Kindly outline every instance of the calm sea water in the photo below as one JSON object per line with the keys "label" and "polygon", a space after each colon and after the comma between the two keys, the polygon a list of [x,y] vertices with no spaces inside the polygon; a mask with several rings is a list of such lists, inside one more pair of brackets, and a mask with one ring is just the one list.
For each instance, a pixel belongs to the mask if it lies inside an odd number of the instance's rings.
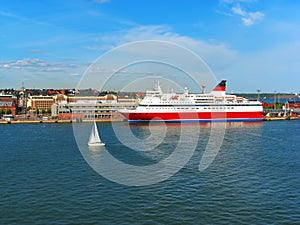
{"label": "calm sea water", "polygon": [[[167,180],[150,186],[138,187],[126,186],[109,181],[96,173],[86,162],[78,149],[73,133],[72,124],[34,124],[0,125],[0,190],[1,194],[0,207],[0,224],[166,224],[300,224],[300,121],[279,121],[250,124],[229,124],[219,153],[209,168],[202,172],[197,169],[210,133],[210,126],[201,126],[201,136],[195,152],[184,168]],[[174,143],[169,140],[157,147],[157,152],[148,151],[135,153],[118,142],[110,123],[102,123],[97,125],[101,131],[102,139],[106,141],[107,147],[111,146],[111,154],[125,162],[139,165],[156,162],[171,154]],[[137,136],[149,135],[149,130],[144,126],[131,126],[132,132]],[[167,128],[170,137],[178,137],[180,126],[172,125]],[[121,123],[115,126],[125,126]]]}

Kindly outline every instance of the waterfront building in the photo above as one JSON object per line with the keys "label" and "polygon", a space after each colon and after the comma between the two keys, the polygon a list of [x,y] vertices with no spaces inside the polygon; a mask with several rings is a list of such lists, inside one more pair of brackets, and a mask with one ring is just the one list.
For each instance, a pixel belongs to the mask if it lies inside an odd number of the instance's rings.
{"label": "waterfront building", "polygon": [[117,97],[113,95],[109,94],[104,96],[74,96],[72,97],[68,96],[68,101],[63,101],[54,103],[51,108],[51,116],[55,118],[62,119],[95,119],[102,120],[100,119],[107,120],[123,120],[124,118],[118,111],[125,108],[130,109],[134,109],[138,103],[134,100],[130,99],[117,99]]}
{"label": "waterfront building", "polygon": [[89,103],[74,103],[58,104],[56,103],[52,105],[51,112],[51,116],[60,119],[94,119],[117,120],[122,120],[123,118],[118,111],[125,108],[132,109],[136,108],[136,104],[131,102],[125,103],[126,102],[118,103],[120,102],[102,103],[101,102],[95,103],[91,102]]}
{"label": "waterfront building", "polygon": [[31,110],[36,110],[36,109],[40,110],[45,109],[51,109],[52,104],[55,102],[54,97],[52,96],[44,96],[38,95],[40,96],[29,96],[27,100],[27,107],[31,107]]}
{"label": "waterfront building", "polygon": [[13,95],[0,95],[0,108],[1,114],[5,114],[3,113],[15,115],[17,110],[17,97]]}
{"label": "waterfront building", "polygon": [[68,96],[64,94],[55,94],[57,95],[53,95],[54,102],[56,103],[67,102],[68,100]]}
{"label": "waterfront building", "polygon": [[51,116],[55,118],[62,119],[94,119],[117,120],[122,120],[123,118],[118,111],[125,108],[129,109],[133,109],[137,106],[135,102],[120,102],[114,101],[102,103],[103,102],[93,102],[83,102],[61,103],[54,103],[51,108]]}

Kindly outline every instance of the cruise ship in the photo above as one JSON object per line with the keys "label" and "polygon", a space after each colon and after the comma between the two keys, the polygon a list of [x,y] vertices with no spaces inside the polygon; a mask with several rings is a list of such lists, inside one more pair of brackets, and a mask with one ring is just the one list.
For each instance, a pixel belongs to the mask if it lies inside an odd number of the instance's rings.
{"label": "cruise ship", "polygon": [[210,93],[205,93],[202,89],[202,93],[196,94],[189,93],[188,89],[186,87],[183,93],[178,94],[174,93],[164,93],[161,88],[159,81],[153,90],[147,90],[145,96],[136,108],[128,110],[126,109],[120,110],[120,113],[125,116],[129,123],[148,122],[152,121],[171,122],[243,122],[260,121],[264,120],[262,103],[256,100],[252,101],[245,98],[236,96],[237,95],[226,94],[226,80],[222,80]]}

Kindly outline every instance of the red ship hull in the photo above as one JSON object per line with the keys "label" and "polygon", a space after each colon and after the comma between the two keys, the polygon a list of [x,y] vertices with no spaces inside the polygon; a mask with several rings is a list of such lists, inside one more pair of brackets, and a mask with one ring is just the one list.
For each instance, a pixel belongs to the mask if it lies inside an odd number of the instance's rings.
{"label": "red ship hull", "polygon": [[155,113],[139,112],[121,112],[126,117],[129,122],[146,122],[153,121],[176,122],[220,122],[249,121],[262,121],[264,118],[261,111],[256,112],[179,112],[159,112]]}

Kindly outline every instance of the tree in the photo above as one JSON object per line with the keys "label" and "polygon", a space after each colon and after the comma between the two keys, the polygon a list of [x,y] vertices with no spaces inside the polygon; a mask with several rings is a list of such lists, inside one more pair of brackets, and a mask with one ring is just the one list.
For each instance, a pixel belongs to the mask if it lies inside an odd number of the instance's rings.
{"label": "tree", "polygon": [[39,109],[37,107],[34,112],[37,116],[39,113]]}
{"label": "tree", "polygon": [[46,109],[42,109],[41,111],[42,115],[44,115],[46,111],[44,110]]}
{"label": "tree", "polygon": [[49,107],[47,110],[47,114],[51,114],[51,109]]}
{"label": "tree", "polygon": [[12,112],[10,108],[9,108],[6,110],[6,114],[11,114]]}
{"label": "tree", "polygon": [[0,115],[1,117],[4,113],[5,115],[5,111],[2,109],[0,109]]}

